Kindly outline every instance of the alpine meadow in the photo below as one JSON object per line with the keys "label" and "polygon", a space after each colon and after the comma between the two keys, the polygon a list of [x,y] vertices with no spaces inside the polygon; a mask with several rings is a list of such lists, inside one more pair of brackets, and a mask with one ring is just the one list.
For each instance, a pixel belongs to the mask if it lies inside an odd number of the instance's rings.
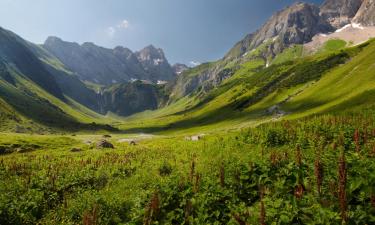
{"label": "alpine meadow", "polygon": [[[203,47],[198,57],[207,57],[207,62],[176,63],[170,64],[167,53],[186,54],[194,49],[196,38],[181,39],[181,51],[170,48],[166,51],[152,43],[136,51],[113,44],[98,45],[107,37],[109,44],[124,39],[136,42],[132,47],[141,45],[146,28],[126,11],[118,11],[123,18],[131,18],[109,28],[95,39],[96,30],[90,42],[79,43],[88,27],[72,42],[56,36],[46,36],[42,44],[26,40],[8,29],[14,27],[1,17],[0,28],[0,225],[49,225],[182,224],[211,225],[342,224],[375,224],[375,0],[334,0],[280,3],[279,11],[269,11],[274,1],[254,1],[250,4],[263,6],[272,16],[255,27],[216,60],[211,60]],[[67,29],[48,12],[47,6],[38,12],[47,14],[39,18],[52,19],[34,28],[32,20],[23,28],[30,39],[42,32],[40,27],[53,28],[68,38]],[[139,10],[138,19],[152,13],[161,17],[151,0],[137,1],[108,1],[114,8],[123,6]],[[157,27],[148,31],[147,41],[163,45],[182,35]],[[215,24],[210,19],[222,5],[222,1],[209,0],[213,11],[206,14],[209,26],[203,30],[226,29],[225,24]],[[183,17],[189,9],[182,0],[169,4],[172,12]],[[82,19],[97,6],[106,9],[102,3],[86,1],[86,7],[80,8]],[[95,16],[97,24],[105,24],[116,12]],[[27,11],[24,0],[5,1],[0,5],[12,4]],[[186,34],[199,28],[185,23]],[[211,36],[218,42],[233,36],[228,34],[222,37]],[[63,22],[76,15],[65,12]],[[139,38],[131,39],[131,32],[141,32]],[[202,45],[212,44],[202,34]],[[233,6],[247,1],[229,1]],[[18,20],[27,20],[26,15],[17,15]],[[236,13],[228,11],[228,15],[220,15],[221,19]],[[149,26],[155,26],[156,22],[148,19]],[[59,1],[47,1],[50,7]],[[241,23],[228,25],[238,28]],[[20,31],[20,23],[13,26]],[[60,4],[76,4],[69,1]]]}

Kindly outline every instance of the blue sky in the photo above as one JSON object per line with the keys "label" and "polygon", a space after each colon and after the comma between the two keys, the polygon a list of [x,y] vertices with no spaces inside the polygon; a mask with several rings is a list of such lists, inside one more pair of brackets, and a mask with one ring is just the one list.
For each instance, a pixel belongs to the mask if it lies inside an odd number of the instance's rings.
{"label": "blue sky", "polygon": [[[121,45],[136,51],[150,44],[163,48],[168,58],[171,63],[180,62],[185,63],[194,62],[203,62],[221,58],[233,45],[247,34],[256,30],[276,11],[296,1],[292,0],[0,0],[0,26],[13,31],[28,40],[37,43],[42,43],[49,35],[57,36],[65,40],[81,43],[88,41],[106,47],[113,47]],[[311,0],[307,1],[320,4],[321,0]]]}

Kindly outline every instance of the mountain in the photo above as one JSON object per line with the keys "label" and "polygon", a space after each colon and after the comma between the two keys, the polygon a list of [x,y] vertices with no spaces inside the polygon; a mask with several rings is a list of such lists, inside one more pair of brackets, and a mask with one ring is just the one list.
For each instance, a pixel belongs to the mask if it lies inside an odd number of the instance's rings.
{"label": "mountain", "polygon": [[2,28],[0,28],[0,59],[3,65],[3,70],[8,70],[12,67],[25,76],[53,95],[63,100],[63,95],[53,76],[51,76],[38,59],[32,52],[28,47],[28,43],[13,33]]}
{"label": "mountain", "polygon": [[373,0],[363,0],[363,2],[361,6],[353,19],[353,20],[355,23],[359,23],[365,26],[375,26],[375,1]]}
{"label": "mountain", "polygon": [[[24,40],[15,34],[0,27],[0,114],[1,130],[9,130],[19,132],[43,132],[52,129],[90,129],[96,127],[88,124],[98,120],[101,116],[90,110],[72,98],[69,91],[76,88],[80,90],[80,94],[85,94],[80,99],[90,98],[85,91],[84,86],[80,86],[80,81],[66,71],[65,72],[62,64],[52,58],[49,58],[47,53],[38,46]],[[60,83],[67,85],[61,88]],[[65,83],[65,80],[71,80],[73,81]]]}
{"label": "mountain", "polygon": [[327,20],[333,27],[338,28],[339,28],[347,24],[351,23],[351,21],[355,16],[363,1],[364,0],[327,0],[321,5],[320,9],[320,13],[323,19]]}
{"label": "mountain", "polygon": [[[346,40],[350,41],[354,39],[353,43],[361,43],[364,39],[375,36],[372,28],[363,28],[354,23],[360,23],[364,26],[370,26],[375,24],[375,8],[374,0],[327,0],[320,6],[306,3],[298,2],[275,13],[261,28],[254,32],[246,35],[242,40],[235,44],[221,60],[201,66],[185,71],[182,75],[177,78],[175,87],[172,92],[172,98],[184,96],[197,92],[205,93],[209,89],[220,85],[222,81],[230,77],[244,64],[249,63],[258,68],[267,67],[273,62],[275,58],[280,58],[289,53],[281,54],[287,49],[292,48],[302,54],[303,49],[302,45],[310,42],[314,39],[323,40],[328,40],[329,37],[342,37]],[[351,23],[354,24],[352,29],[348,29],[340,35],[330,35],[344,26]],[[354,37],[357,29],[362,29],[360,37]],[[318,46],[322,47],[325,43],[319,43]]]}
{"label": "mountain", "polygon": [[167,80],[172,80],[175,76],[173,69],[166,58],[164,53],[162,49],[158,48],[156,48],[152,45],[150,45],[135,53],[136,56],[139,61],[142,65],[145,71],[150,75],[149,80],[155,81],[160,80],[166,81]]}
{"label": "mountain", "polygon": [[[372,0],[355,1],[343,0],[328,0],[320,6],[304,3],[296,3],[274,14],[259,30],[247,35],[231,49],[222,59],[190,68],[182,64],[170,65],[162,49],[150,45],[139,51],[135,52],[121,46],[111,49],[100,47],[88,42],[81,44],[67,42],[55,37],[49,37],[43,45],[36,45],[26,41],[9,31],[0,29],[0,121],[10,127],[20,123],[29,128],[34,121],[37,127],[67,127],[99,121],[106,115],[113,113],[122,116],[127,116],[147,110],[154,110],[162,108],[166,113],[171,106],[175,116],[189,112],[194,112],[202,119],[210,120],[208,112],[220,112],[224,108],[227,113],[246,110],[260,103],[266,98],[283,92],[285,87],[291,88],[292,95],[299,95],[299,91],[293,90],[301,85],[312,85],[308,83],[318,80],[331,69],[347,63],[368,47],[362,43],[375,35],[375,27],[365,27],[373,24],[374,5]],[[338,21],[348,21],[353,24],[339,27]],[[359,45],[353,50],[344,50],[350,45]],[[264,103],[268,108],[273,105]],[[229,116],[224,113],[217,116]]]}
{"label": "mountain", "polygon": [[270,61],[284,50],[291,46],[298,44],[303,44],[311,41],[314,36],[320,33],[326,33],[335,30],[328,22],[321,18],[320,14],[320,10],[318,6],[312,4],[302,3],[296,3],[274,14],[260,29],[253,33],[246,35],[244,39],[240,41],[220,60],[216,62],[203,65],[193,69],[185,71],[182,75],[177,78],[176,86],[172,92],[172,96],[185,96],[199,90],[205,92],[209,89],[218,85],[224,80],[232,75],[242,64],[250,61],[257,62],[253,65],[260,68],[268,65]]}
{"label": "mountain", "polygon": [[278,53],[279,53],[285,48],[293,44],[302,44],[311,41],[312,37],[319,33],[325,33],[333,31],[333,29],[328,22],[321,18],[319,14],[320,10],[318,6],[311,4],[298,2],[276,13],[256,32],[248,35],[241,41],[236,44],[229,52],[226,56],[226,58],[233,58],[242,56],[243,54],[256,48],[267,41],[272,42],[267,50],[268,51],[267,55],[273,56]]}
{"label": "mountain", "polygon": [[128,81],[132,78],[144,79],[148,76],[137,61],[135,64],[131,63],[133,59],[131,56],[132,54],[130,50],[122,48],[110,49],[99,47],[91,43],[85,43],[81,45],[76,43],[66,42],[56,37],[49,37],[43,45],[45,49],[59,59],[67,68],[75,73],[81,80],[106,85],[118,82]]}
{"label": "mountain", "polygon": [[99,84],[106,85],[128,81],[134,79],[149,80],[153,81],[162,80],[170,80],[174,78],[174,74],[172,69],[165,57],[163,51],[150,46],[138,52],[134,53],[130,50],[121,46],[111,49],[100,47],[92,43],[87,42],[80,45],[76,43],[68,42],[62,40],[56,37],[49,37],[42,46],[45,49],[61,61],[69,70],[73,72],[83,81]]}
{"label": "mountain", "polygon": [[103,90],[101,94],[101,100],[100,104],[103,112],[111,112],[121,116],[128,116],[140,112],[147,110],[155,110],[160,106],[166,101],[167,97],[163,92],[163,88],[160,86],[145,82],[139,81],[128,83],[116,84],[110,87]]}
{"label": "mountain", "polygon": [[186,70],[190,69],[189,68],[187,65],[179,63],[177,63],[173,65],[172,68],[175,74],[178,75],[179,75]]}

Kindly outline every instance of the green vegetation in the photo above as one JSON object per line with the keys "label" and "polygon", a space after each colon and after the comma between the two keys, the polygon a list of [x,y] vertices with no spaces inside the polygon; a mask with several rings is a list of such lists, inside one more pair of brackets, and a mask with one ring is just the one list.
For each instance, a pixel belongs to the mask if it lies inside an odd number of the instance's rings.
{"label": "green vegetation", "polygon": [[327,52],[336,51],[345,48],[347,45],[346,41],[339,39],[330,39],[332,40],[328,40],[324,45],[321,51],[323,52]]}
{"label": "green vegetation", "polygon": [[[372,69],[372,63],[375,59],[375,41],[370,41],[358,46],[304,57],[293,60],[286,60],[282,63],[273,63],[267,68],[263,67],[265,62],[257,58],[242,64],[234,70],[233,75],[214,88],[205,89],[204,85],[194,93],[179,100],[159,110],[146,112],[127,118],[127,123],[119,124],[119,128],[131,132],[137,131],[152,132],[159,132],[165,134],[179,132],[197,133],[202,132],[215,132],[215,130],[228,130],[251,126],[277,119],[280,115],[292,119],[319,113],[333,112],[342,110],[345,105],[351,106],[370,102],[373,95],[375,76]],[[361,100],[364,95],[368,96],[365,100]],[[271,107],[278,110],[269,110]]]}
{"label": "green vegetation", "polygon": [[293,46],[284,50],[283,52],[279,54],[273,59],[272,64],[280,64],[289,61],[297,60],[300,56],[301,58],[303,54],[303,46],[301,45],[296,45],[294,46]]}
{"label": "green vegetation", "polygon": [[297,120],[265,124],[256,128],[208,136],[197,142],[187,141],[183,136],[157,137],[140,141],[134,146],[118,141],[128,137],[121,135],[114,135],[108,140],[115,144],[115,149],[98,149],[94,143],[101,137],[85,135],[75,137],[8,135],[0,137],[0,146],[37,150],[26,153],[14,153],[0,156],[0,179],[8,181],[0,183],[0,224],[80,224],[145,224],[257,224],[261,221],[278,224],[309,223],[328,224],[340,224],[342,220],[349,223],[370,224],[375,222],[374,190],[375,180],[375,166],[373,162],[375,155],[375,120],[373,108],[364,108],[358,111],[352,111],[333,116],[329,115]]}

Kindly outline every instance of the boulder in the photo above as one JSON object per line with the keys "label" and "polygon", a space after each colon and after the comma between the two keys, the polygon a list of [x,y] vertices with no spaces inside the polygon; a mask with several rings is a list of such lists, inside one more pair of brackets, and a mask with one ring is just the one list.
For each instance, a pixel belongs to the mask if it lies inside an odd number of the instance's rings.
{"label": "boulder", "polygon": [[73,148],[69,151],[72,152],[80,152],[83,150],[79,148]]}
{"label": "boulder", "polygon": [[114,148],[113,144],[112,144],[106,140],[100,140],[97,144],[97,148],[112,148],[112,149]]}

